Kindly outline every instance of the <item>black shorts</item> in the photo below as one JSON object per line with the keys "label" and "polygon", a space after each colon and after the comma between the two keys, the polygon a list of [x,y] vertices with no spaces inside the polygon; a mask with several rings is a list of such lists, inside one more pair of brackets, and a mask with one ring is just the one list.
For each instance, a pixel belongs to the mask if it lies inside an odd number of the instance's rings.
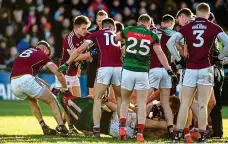
{"label": "black shorts", "polygon": [[88,62],[87,69],[87,87],[90,88],[94,88],[94,84],[96,76],[97,68],[98,60],[96,57],[92,62]]}

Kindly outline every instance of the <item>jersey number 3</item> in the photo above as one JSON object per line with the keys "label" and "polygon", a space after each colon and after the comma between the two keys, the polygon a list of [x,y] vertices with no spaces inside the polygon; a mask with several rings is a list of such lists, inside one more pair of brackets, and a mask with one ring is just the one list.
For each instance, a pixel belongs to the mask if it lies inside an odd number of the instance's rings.
{"label": "jersey number 3", "polygon": [[200,47],[204,44],[204,40],[202,36],[202,35],[204,32],[204,30],[194,30],[193,33],[193,35],[196,35],[196,40],[200,41],[197,43],[193,43],[193,46],[196,47]]}
{"label": "jersey number 3", "polygon": [[[129,37],[128,40],[129,41],[133,41],[133,43],[129,45],[126,49],[127,52],[130,53],[134,54],[139,53],[139,54],[144,56],[149,54],[150,50],[150,48],[151,47],[147,46],[151,44],[151,41],[149,40],[143,39],[140,41],[140,45],[139,48],[143,48],[138,50],[134,48],[136,47],[134,46],[136,46],[138,41],[137,40],[137,39],[133,37]],[[144,49],[143,51],[141,50]]]}
{"label": "jersey number 3", "polygon": [[32,51],[37,51],[34,49],[30,49],[26,50],[19,55],[19,57],[30,57],[30,55],[34,52]]}

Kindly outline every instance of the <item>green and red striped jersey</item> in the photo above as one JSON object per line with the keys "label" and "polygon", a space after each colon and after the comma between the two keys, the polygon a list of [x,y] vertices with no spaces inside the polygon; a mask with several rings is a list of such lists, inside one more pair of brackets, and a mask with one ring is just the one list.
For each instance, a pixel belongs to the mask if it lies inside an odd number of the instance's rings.
{"label": "green and red striped jersey", "polygon": [[125,28],[122,32],[122,37],[125,38],[126,53],[125,56],[123,64],[123,68],[131,71],[138,72],[148,72],[149,70],[151,54],[151,51],[153,47],[153,45],[160,45],[160,41],[158,35],[154,33],[145,27],[141,25],[137,26],[132,26]]}

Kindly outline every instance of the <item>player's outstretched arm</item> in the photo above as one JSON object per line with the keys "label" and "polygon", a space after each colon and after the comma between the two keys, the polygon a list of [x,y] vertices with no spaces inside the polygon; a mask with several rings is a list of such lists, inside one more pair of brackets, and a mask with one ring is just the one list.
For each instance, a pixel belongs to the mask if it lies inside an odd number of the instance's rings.
{"label": "player's outstretched arm", "polygon": [[56,76],[63,87],[63,88],[67,89],[67,86],[65,78],[63,74],[59,72],[58,71],[58,67],[53,63],[48,64],[47,66]]}
{"label": "player's outstretched arm", "polygon": [[179,41],[180,43],[180,41],[183,37],[181,33],[177,32],[176,33],[172,35],[170,39],[168,40],[167,44],[166,44],[170,52],[177,60],[178,61],[182,60],[181,59],[180,54],[179,54],[177,49],[176,46]]}
{"label": "player's outstretched arm", "polygon": [[85,41],[80,47],[75,50],[74,51],[70,56],[70,57],[67,61],[66,63],[69,65],[70,64],[76,59],[79,55],[80,54],[86,50],[90,45],[91,44]]}
{"label": "player's outstretched arm", "polygon": [[224,57],[228,56],[228,36],[223,32],[222,32],[218,34],[217,37],[223,44],[224,46],[222,51],[219,55],[218,58],[221,60],[223,60]]}
{"label": "player's outstretched arm", "polygon": [[90,60],[88,61],[92,60],[92,55],[91,57],[90,52],[86,52],[88,53],[81,54],[73,61],[76,62],[84,60]]}

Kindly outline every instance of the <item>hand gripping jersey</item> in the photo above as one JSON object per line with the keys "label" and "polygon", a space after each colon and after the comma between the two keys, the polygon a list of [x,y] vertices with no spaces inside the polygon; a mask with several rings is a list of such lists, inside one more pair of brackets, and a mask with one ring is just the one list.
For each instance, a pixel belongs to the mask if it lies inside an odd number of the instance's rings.
{"label": "hand gripping jersey", "polygon": [[37,76],[40,71],[44,65],[45,65],[49,62],[53,62],[50,57],[45,54],[41,49],[37,48],[38,49],[32,48],[30,48],[21,53],[15,61],[13,67],[11,74],[11,78],[12,77],[18,76],[26,74],[31,74],[33,76]]}
{"label": "hand gripping jersey", "polygon": [[[93,111],[92,113],[93,107],[93,103],[94,103],[93,99],[87,98],[80,98],[72,96],[66,95],[64,93],[60,92],[56,94],[58,102],[59,102],[64,109],[69,115],[71,119],[73,124],[77,129],[81,131],[81,130],[92,131],[93,127]],[[101,128],[100,126],[101,133],[105,134],[109,134],[109,131],[110,123],[113,112],[109,112],[105,111],[102,107]]]}
{"label": "hand gripping jersey", "polygon": [[[60,65],[64,64],[69,58],[70,56],[67,50],[70,50],[75,49],[81,46],[81,45],[86,37],[88,37],[89,33],[88,33],[83,37],[78,38],[74,32],[75,31],[71,31],[70,33],[66,35],[67,36],[63,39],[62,48],[62,58],[60,60]],[[75,62],[73,62],[70,66],[68,71],[67,71],[66,75],[71,76],[76,76],[77,74],[78,67],[76,65],[75,67]]]}
{"label": "hand gripping jersey", "polygon": [[153,45],[160,45],[158,35],[154,33],[148,29],[141,25],[138,26],[130,27],[125,28],[122,32],[122,37],[125,38],[126,53],[125,56],[123,66],[124,69],[136,72],[148,72],[149,70],[150,60],[151,54],[151,50],[153,47]]}

